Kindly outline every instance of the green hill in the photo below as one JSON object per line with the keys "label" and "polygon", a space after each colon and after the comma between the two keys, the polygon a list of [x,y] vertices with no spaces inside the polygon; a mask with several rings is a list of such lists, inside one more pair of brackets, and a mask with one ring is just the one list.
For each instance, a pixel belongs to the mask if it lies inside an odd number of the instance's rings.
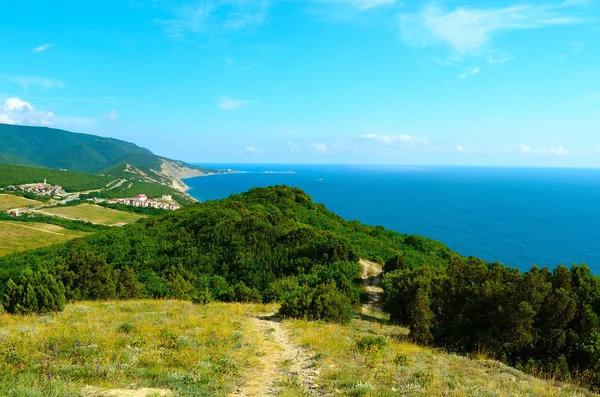
{"label": "green hill", "polygon": [[70,192],[77,192],[104,188],[112,182],[116,180],[114,176],[98,175],[68,171],[62,171],[54,169],[42,168],[14,165],[0,164],[0,189],[11,185],[15,185],[37,183],[41,183],[45,178],[49,184],[62,186],[65,191]]}
{"label": "green hill", "polygon": [[210,170],[157,156],[147,149],[126,141],[87,134],[70,132],[62,130],[44,127],[37,127],[0,124],[0,163],[43,167],[90,173],[98,173],[127,164],[158,170],[163,170],[165,162],[172,162],[177,166],[182,166],[200,173],[210,172]]}

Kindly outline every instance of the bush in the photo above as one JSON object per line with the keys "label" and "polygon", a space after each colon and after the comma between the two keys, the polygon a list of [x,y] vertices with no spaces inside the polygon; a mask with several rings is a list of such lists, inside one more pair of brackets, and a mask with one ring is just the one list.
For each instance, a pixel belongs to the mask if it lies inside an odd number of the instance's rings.
{"label": "bush", "polygon": [[384,350],[387,345],[387,341],[386,341],[385,337],[378,335],[374,336],[365,336],[355,342],[359,351],[364,352],[376,352],[374,351],[380,352]]}
{"label": "bush", "polygon": [[213,298],[211,292],[207,289],[209,288],[205,288],[205,289],[197,291],[196,291],[192,297],[192,302],[195,304],[200,304],[204,305],[209,303],[213,301]]}
{"label": "bush", "polygon": [[119,325],[117,329],[117,331],[123,333],[128,334],[133,330],[133,326],[129,323],[124,323],[120,325]]}
{"label": "bush", "polygon": [[301,318],[309,320],[320,320],[333,322],[346,323],[351,321],[353,314],[353,309],[349,298],[337,289],[334,282],[329,282],[313,289],[307,287],[299,288],[284,298],[279,313],[283,317]]}

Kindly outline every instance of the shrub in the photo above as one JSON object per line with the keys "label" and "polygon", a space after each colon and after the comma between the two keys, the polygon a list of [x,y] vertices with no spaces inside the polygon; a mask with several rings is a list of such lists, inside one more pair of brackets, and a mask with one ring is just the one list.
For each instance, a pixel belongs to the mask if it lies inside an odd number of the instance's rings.
{"label": "shrub", "polygon": [[128,334],[133,330],[133,326],[129,323],[123,323],[118,326],[117,331],[123,333]]}
{"label": "shrub", "polygon": [[352,319],[353,313],[353,309],[349,298],[337,289],[334,282],[329,282],[313,289],[306,287],[299,288],[284,298],[279,313],[283,317],[301,318],[309,320],[320,320],[343,323],[347,323]]}
{"label": "shrub", "polygon": [[365,336],[357,340],[356,343],[358,350],[362,352],[380,352],[384,350],[387,345],[387,342],[384,336],[376,335],[374,336]]}
{"label": "shrub", "polygon": [[201,305],[207,304],[213,301],[213,298],[211,293],[207,287],[203,290],[197,291],[193,294],[192,298],[192,302],[195,304],[203,304]]}

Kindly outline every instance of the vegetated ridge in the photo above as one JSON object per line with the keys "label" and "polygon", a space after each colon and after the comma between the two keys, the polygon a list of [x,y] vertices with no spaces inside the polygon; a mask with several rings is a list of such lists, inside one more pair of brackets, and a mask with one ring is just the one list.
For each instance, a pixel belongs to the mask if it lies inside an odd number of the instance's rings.
{"label": "vegetated ridge", "polygon": [[128,180],[133,179],[156,184],[164,185],[183,192],[188,188],[180,179],[213,173],[215,170],[197,166],[155,155],[149,150],[126,141],[44,127],[36,127],[0,124],[0,163],[33,167],[38,167],[122,177]]}

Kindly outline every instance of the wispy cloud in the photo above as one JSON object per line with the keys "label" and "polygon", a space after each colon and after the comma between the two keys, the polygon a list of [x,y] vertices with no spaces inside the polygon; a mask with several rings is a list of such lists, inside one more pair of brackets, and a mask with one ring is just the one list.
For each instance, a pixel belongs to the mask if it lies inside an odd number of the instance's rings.
{"label": "wispy cloud", "polygon": [[290,140],[287,144],[287,146],[290,152],[293,153],[297,152],[299,149],[299,144],[295,142],[291,141]]}
{"label": "wispy cloud", "polygon": [[31,50],[35,53],[39,52],[43,52],[47,50],[51,47],[52,47],[52,44],[43,44],[39,46]]}
{"label": "wispy cloud", "polygon": [[255,101],[244,100],[231,98],[226,96],[222,96],[216,99],[216,103],[218,107],[222,110],[228,111],[232,111],[241,109],[250,105],[255,105],[259,103]]}
{"label": "wispy cloud", "polygon": [[236,30],[261,25],[267,21],[268,10],[270,5],[270,0],[224,0],[220,1],[210,0],[182,2],[173,1],[167,3],[167,10],[172,16],[166,19],[156,19],[155,23],[163,26],[167,35],[173,38],[182,38],[190,33],[194,33]]}
{"label": "wispy cloud", "polygon": [[570,154],[572,152],[559,145],[558,147],[545,148],[541,148],[535,149],[530,146],[523,144],[519,146],[518,150],[520,153],[531,154],[540,154],[555,155],[562,156]]}
{"label": "wispy cloud", "polygon": [[119,118],[120,116],[117,110],[114,109],[109,112],[109,113],[105,115],[105,119],[110,122],[112,123],[116,122]]}
{"label": "wispy cloud", "polygon": [[250,147],[246,147],[245,150],[248,153],[266,153],[266,150],[252,146],[248,146]]}
{"label": "wispy cloud", "polygon": [[0,74],[0,79],[12,82],[19,85],[26,90],[33,86],[39,86],[43,90],[51,88],[61,88],[66,85],[61,81],[56,79],[43,77],[33,76],[21,76]]}
{"label": "wispy cloud", "polygon": [[385,6],[393,5],[398,2],[395,0],[314,0],[314,1],[323,3],[336,4],[346,4],[351,6],[359,10],[366,10],[378,7]]}
{"label": "wispy cloud", "polygon": [[406,42],[418,46],[426,46],[443,44],[449,47],[459,56],[468,54],[485,55],[487,51],[492,50],[491,43],[495,35],[501,32],[526,29],[536,29],[554,26],[585,23],[587,19],[582,14],[581,6],[586,2],[576,1],[566,1],[559,3],[541,5],[532,3],[519,3],[511,6],[499,8],[477,8],[459,7],[452,10],[445,10],[431,2],[416,14],[403,14],[400,18],[400,25],[402,37]]}
{"label": "wispy cloud", "polygon": [[324,143],[312,143],[311,146],[314,152],[321,154],[327,153],[328,151],[327,145]]}
{"label": "wispy cloud", "polygon": [[514,59],[514,57],[507,54],[502,51],[498,50],[490,50],[487,56],[486,57],[487,62],[491,64],[501,64],[505,63]]}
{"label": "wispy cloud", "polygon": [[395,144],[412,144],[410,143],[426,144],[430,142],[424,138],[415,137],[403,134],[404,135],[386,135],[368,134],[361,137],[363,138],[381,142],[388,145]]}
{"label": "wispy cloud", "polygon": [[466,153],[469,151],[466,149],[462,146],[461,145],[457,145],[456,148],[457,151],[462,153]]}
{"label": "wispy cloud", "polygon": [[465,79],[471,76],[475,75],[479,73],[481,69],[478,67],[476,67],[468,71],[457,76],[457,79]]}
{"label": "wispy cloud", "polygon": [[519,147],[519,151],[522,153],[528,153],[532,152],[532,148],[530,146],[524,145],[520,145]]}

